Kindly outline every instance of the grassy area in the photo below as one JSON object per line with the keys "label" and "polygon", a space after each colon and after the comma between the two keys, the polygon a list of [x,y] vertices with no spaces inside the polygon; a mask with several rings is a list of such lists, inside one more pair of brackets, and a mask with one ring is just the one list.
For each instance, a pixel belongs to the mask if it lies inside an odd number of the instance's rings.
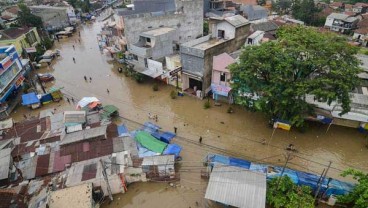
{"label": "grassy area", "polygon": [[362,47],[361,47],[358,53],[361,54],[368,55],[368,48]]}

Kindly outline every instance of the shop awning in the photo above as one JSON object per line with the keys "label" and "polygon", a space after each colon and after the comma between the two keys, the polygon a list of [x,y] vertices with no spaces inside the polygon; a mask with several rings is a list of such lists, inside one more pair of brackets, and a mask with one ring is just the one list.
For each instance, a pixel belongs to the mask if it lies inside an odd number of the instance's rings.
{"label": "shop awning", "polygon": [[22,97],[22,105],[26,106],[28,105],[32,105],[38,103],[40,103],[40,101],[36,94],[36,93],[33,92],[28,94],[23,94]]}

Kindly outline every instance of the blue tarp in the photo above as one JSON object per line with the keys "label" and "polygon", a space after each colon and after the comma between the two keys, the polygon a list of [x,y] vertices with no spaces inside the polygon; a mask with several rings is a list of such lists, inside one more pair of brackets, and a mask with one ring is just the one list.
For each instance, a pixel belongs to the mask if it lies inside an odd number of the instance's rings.
{"label": "blue tarp", "polygon": [[176,135],[175,133],[169,132],[160,133],[158,132],[154,132],[150,134],[157,139],[158,139],[164,142],[169,144],[171,141]]}
{"label": "blue tarp", "polygon": [[160,155],[160,154],[149,150],[141,145],[137,142],[138,151],[138,155],[140,158],[152,156]]}
{"label": "blue tarp", "polygon": [[[249,161],[236,158],[219,155],[215,155],[209,154],[206,159],[210,164],[208,165],[214,165],[219,163],[224,165],[228,165],[240,167],[253,171],[266,173],[267,177],[267,180],[277,177],[281,176],[282,167],[277,166],[273,166],[265,164],[261,164],[253,163]],[[287,175],[295,184],[301,185],[305,185],[311,187],[315,191],[317,187],[317,183],[320,177],[314,174],[285,168],[283,176]],[[322,184],[321,188],[321,192],[328,197],[332,194],[337,195],[342,195],[347,193],[353,189],[354,185],[350,183],[345,182],[332,179],[328,183],[329,179],[325,179]]]}
{"label": "blue tarp", "polygon": [[35,103],[40,103],[40,101],[37,96],[36,93],[33,92],[28,94],[23,94],[22,97],[22,105],[26,106],[28,105],[37,104]]}
{"label": "blue tarp", "polygon": [[166,155],[175,155],[176,158],[179,157],[180,153],[182,149],[182,147],[176,144],[168,144],[167,148],[164,150],[163,154]]}
{"label": "blue tarp", "polygon": [[40,102],[41,100],[41,103],[47,103],[53,101],[52,95],[50,94],[46,94],[42,95]]}
{"label": "blue tarp", "polygon": [[249,161],[243,160],[236,158],[234,158],[230,157],[229,161],[230,161],[229,165],[243,168],[248,169],[250,168],[250,164],[251,164]]}
{"label": "blue tarp", "polygon": [[142,128],[142,130],[148,132],[152,134],[152,133],[156,132],[160,129],[162,128],[160,127],[159,126],[154,124],[150,122],[145,122]]}
{"label": "blue tarp", "polygon": [[129,132],[126,126],[123,124],[124,125],[117,126],[118,134],[119,138],[120,137],[130,136]]}

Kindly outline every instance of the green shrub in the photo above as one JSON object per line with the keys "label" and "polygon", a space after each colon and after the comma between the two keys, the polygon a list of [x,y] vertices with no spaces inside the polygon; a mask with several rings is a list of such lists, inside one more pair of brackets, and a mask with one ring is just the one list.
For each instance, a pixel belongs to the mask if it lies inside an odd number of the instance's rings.
{"label": "green shrub", "polygon": [[204,109],[207,109],[211,107],[209,100],[207,100],[204,104]]}
{"label": "green shrub", "polygon": [[173,89],[170,93],[170,97],[173,99],[176,99],[177,97],[177,92],[174,90]]}
{"label": "green shrub", "polygon": [[144,79],[144,76],[141,74],[137,72],[134,72],[132,76],[133,76],[134,80],[135,80],[139,83],[142,83]]}
{"label": "green shrub", "polygon": [[158,91],[158,84],[156,83],[154,83],[152,87],[153,91]]}
{"label": "green shrub", "polygon": [[227,113],[229,113],[230,114],[234,112],[232,107],[231,106],[227,109]]}

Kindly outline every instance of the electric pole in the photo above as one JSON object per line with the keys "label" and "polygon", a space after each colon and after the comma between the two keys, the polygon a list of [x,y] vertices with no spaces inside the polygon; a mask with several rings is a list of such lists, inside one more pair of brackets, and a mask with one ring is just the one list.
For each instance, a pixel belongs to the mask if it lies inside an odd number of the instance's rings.
{"label": "electric pole", "polygon": [[102,167],[102,173],[104,177],[105,181],[107,185],[107,190],[109,195],[110,201],[113,201],[112,193],[108,179],[106,171],[106,168],[104,163],[102,159],[100,159],[100,160]]}
{"label": "electric pole", "polygon": [[324,180],[325,180],[328,171],[331,166],[332,162],[330,161],[328,166],[322,177],[318,184],[317,190],[314,197],[315,202],[316,202],[319,192]]}

